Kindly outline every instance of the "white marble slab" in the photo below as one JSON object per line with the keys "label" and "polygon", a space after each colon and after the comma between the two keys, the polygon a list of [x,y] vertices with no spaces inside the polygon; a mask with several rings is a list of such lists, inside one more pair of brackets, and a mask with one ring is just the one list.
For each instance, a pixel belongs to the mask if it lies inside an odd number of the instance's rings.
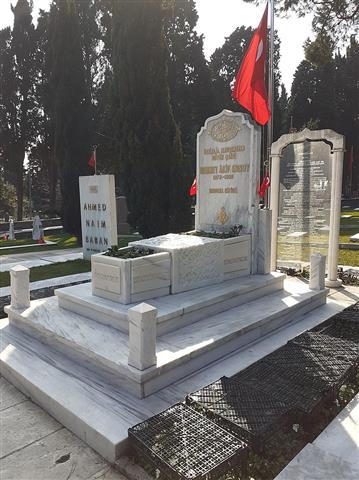
{"label": "white marble slab", "polygon": [[343,219],[347,219],[352,218],[352,215],[341,215],[342,220]]}
{"label": "white marble slab", "polygon": [[284,292],[268,295],[215,316],[207,318],[157,338],[156,352],[158,364],[143,371],[128,366],[128,335],[112,328],[58,307],[55,297],[33,301],[28,309],[16,309],[5,307],[10,320],[13,324],[38,337],[43,342],[59,349],[68,355],[89,363],[92,368],[103,370],[106,375],[116,375],[126,384],[126,388],[141,395],[147,382],[152,381],[145,391],[150,392],[163,387],[197,369],[210,361],[214,361],[246,343],[251,342],[290,321],[304,309],[308,310],[325,301],[326,292],[311,292],[305,284],[300,283],[293,294]]}
{"label": "white marble slab", "polygon": [[350,237],[350,241],[354,242],[358,242],[359,240],[359,233],[355,234]]}
{"label": "white marble slab", "polygon": [[358,480],[359,476],[359,470],[354,467],[348,462],[333,454],[329,454],[321,449],[311,444],[307,444],[304,448],[282,471],[276,478],[276,480],[351,480]]}
{"label": "white marble slab", "polygon": [[[263,292],[269,293],[283,288],[284,275],[274,272],[267,275],[251,275],[226,281],[220,284],[204,287],[190,291],[149,300],[147,302],[158,309],[158,334],[166,333],[181,327],[185,324],[189,323],[238,305],[247,301],[263,295]],[[124,332],[128,332],[128,310],[137,304],[131,304],[125,305],[92,295],[91,284],[84,284],[65,288],[54,291],[61,307],[118,329]]]}
{"label": "white marble slab", "polygon": [[343,460],[348,462],[359,471],[359,394],[357,394],[346,406],[339,414],[323,431],[314,441],[314,445],[329,454],[338,456]]}
{"label": "white marble slab", "polygon": [[200,287],[222,282],[223,280],[224,257],[223,250],[223,240],[191,235],[169,234],[133,242],[128,245],[147,247],[158,252],[169,252],[171,255],[171,293],[177,293],[192,290]]}

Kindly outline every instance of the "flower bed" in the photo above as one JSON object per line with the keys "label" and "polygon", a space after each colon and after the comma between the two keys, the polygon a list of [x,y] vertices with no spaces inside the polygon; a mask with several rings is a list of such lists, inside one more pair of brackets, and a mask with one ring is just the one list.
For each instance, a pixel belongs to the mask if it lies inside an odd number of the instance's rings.
{"label": "flower bed", "polygon": [[156,297],[167,295],[170,293],[170,277],[171,265],[170,256],[168,252],[155,253],[148,249],[128,247],[118,249],[114,248],[106,252],[91,256],[92,284],[92,294],[121,303],[126,304],[137,302]]}

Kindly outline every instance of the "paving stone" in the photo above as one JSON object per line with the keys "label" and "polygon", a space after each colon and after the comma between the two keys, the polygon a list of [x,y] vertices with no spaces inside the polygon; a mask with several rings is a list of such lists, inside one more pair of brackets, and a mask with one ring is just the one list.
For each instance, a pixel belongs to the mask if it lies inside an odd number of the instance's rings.
{"label": "paving stone", "polygon": [[125,480],[124,476],[117,472],[101,457],[74,435],[64,428],[4,458],[1,463],[1,480],[64,480],[68,479],[75,480]]}
{"label": "paving stone", "polygon": [[359,470],[352,466],[352,464],[334,455],[330,454],[311,444],[307,444],[304,448],[282,471],[274,480],[358,480],[359,476]]}
{"label": "paving stone", "polygon": [[24,395],[4,378],[0,376],[0,411],[20,403],[26,401],[27,397]]}
{"label": "paving stone", "polygon": [[1,411],[0,413],[1,435],[0,459],[7,455],[62,428],[63,428],[59,423],[30,401],[27,401]]}

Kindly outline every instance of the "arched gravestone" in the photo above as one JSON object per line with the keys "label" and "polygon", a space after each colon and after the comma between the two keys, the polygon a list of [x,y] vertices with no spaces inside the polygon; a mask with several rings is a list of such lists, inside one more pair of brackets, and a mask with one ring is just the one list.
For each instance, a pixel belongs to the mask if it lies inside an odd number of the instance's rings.
{"label": "arched gravestone", "polygon": [[309,262],[311,253],[319,252],[327,256],[328,273],[327,286],[337,286],[341,283],[337,279],[337,264],[340,218],[344,141],[344,137],[331,130],[310,131],[306,129],[301,132],[283,135],[271,147],[272,168],[271,181],[272,239],[271,269],[274,270],[278,264],[283,263],[289,265],[293,263]]}
{"label": "arched gravestone", "polygon": [[204,126],[198,134],[197,139],[197,193],[196,216],[196,231],[219,232],[227,231],[235,225],[243,225],[243,232],[252,233],[256,231],[258,220],[258,204],[257,187],[259,180],[261,132],[259,127],[251,120],[249,115],[224,110],[219,114],[207,119]]}

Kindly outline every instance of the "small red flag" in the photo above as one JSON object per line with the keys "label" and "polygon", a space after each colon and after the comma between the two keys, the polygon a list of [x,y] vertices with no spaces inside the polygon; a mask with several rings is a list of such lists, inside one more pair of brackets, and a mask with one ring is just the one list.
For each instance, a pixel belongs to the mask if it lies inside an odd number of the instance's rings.
{"label": "small red flag", "polygon": [[92,168],[96,168],[96,151],[95,149],[92,153],[92,154],[88,162],[88,166]]}
{"label": "small red flag", "polygon": [[242,62],[239,70],[237,74],[235,83],[232,94],[233,98],[244,107],[251,112],[253,118],[261,125],[266,124],[271,114],[268,104],[268,98],[265,83],[265,71],[267,39],[267,21],[268,3],[261,21],[252,38],[251,42]]}
{"label": "small red flag", "polygon": [[268,174],[268,172],[266,172],[262,182],[258,190],[258,194],[260,198],[263,198],[265,195],[266,190],[269,188],[270,184],[270,178]]}
{"label": "small red flag", "polygon": [[196,195],[197,193],[197,181],[196,177],[195,177],[193,182],[190,188],[189,195],[192,196]]}

